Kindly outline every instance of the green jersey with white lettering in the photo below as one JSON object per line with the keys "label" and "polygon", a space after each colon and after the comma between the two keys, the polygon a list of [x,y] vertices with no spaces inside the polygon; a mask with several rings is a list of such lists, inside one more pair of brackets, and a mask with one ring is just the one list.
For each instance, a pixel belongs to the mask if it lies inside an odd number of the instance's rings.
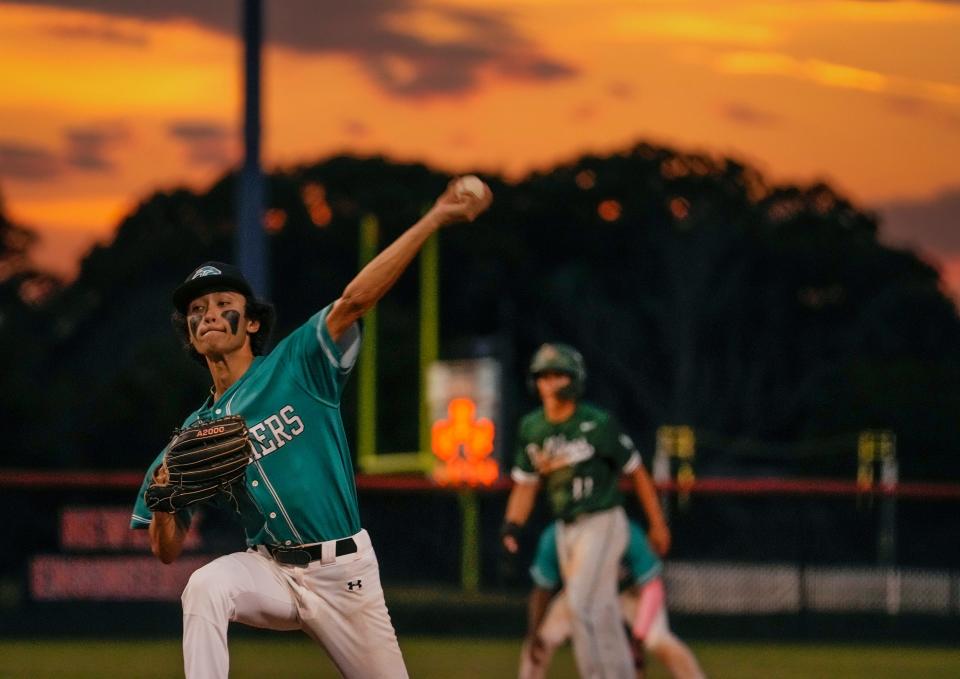
{"label": "green jersey with white lettering", "polygon": [[[214,403],[211,399],[184,420],[183,425],[239,413],[247,424],[254,457],[246,472],[245,491],[234,494],[233,502],[245,530],[247,545],[268,544],[278,545],[307,544],[347,537],[361,531],[353,467],[339,408],[343,388],[360,350],[360,324],[354,324],[337,343],[330,337],[325,320],[332,305],[324,308],[277,345],[268,355],[256,357],[247,371]],[[131,528],[147,528],[152,517],[143,497],[156,467],[162,463],[163,451],[149,467],[137,498],[131,521]]]}
{"label": "green jersey with white lettering", "polygon": [[622,473],[631,473],[641,465],[640,455],[629,436],[623,432],[615,418],[604,410],[588,404],[579,403],[571,417],[560,423],[547,422],[542,408],[528,414],[521,420],[518,438],[518,448],[511,476],[518,483],[531,482],[543,477],[555,518],[569,521],[582,514],[605,510],[622,504],[622,496],[617,486]]}

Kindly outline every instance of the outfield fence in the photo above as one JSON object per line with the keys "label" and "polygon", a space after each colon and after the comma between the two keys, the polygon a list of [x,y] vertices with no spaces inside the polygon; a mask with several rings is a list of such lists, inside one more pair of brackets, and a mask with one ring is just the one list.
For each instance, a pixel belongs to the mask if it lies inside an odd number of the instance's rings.
{"label": "outfield fence", "polygon": [[[702,479],[682,488],[670,483],[658,484],[673,534],[673,547],[664,565],[670,612],[684,620],[748,620],[772,617],[801,621],[810,616],[852,616],[886,626],[895,620],[928,621],[960,632],[960,486],[945,484],[901,484],[867,489],[845,481],[817,479]],[[130,508],[142,476],[133,472],[57,472],[0,469],[0,486],[11,521],[11,535],[0,557],[0,634],[22,632],[54,611],[69,624],[90,628],[113,623],[134,630],[144,623],[143,606],[161,606],[176,632],[178,598],[191,572],[219,554],[243,548],[242,535],[230,516],[210,510],[200,513],[189,535],[183,557],[166,567],[150,554],[146,531],[129,531]],[[518,570],[509,573],[499,567],[498,535],[510,482],[505,480],[473,492],[477,509],[476,538],[480,546],[480,591],[458,598],[462,544],[461,491],[438,487],[423,477],[358,476],[362,522],[374,538],[385,588],[416,593],[395,597],[391,607],[421,607],[423,624],[453,630],[480,607],[494,629],[512,630],[522,627],[522,608],[529,581],[526,572],[539,529],[549,522],[544,502],[539,503],[523,536]],[[627,498],[628,514],[638,518],[642,515],[634,499]]]}
{"label": "outfield fence", "polygon": [[941,616],[960,616],[960,572],[872,567],[801,567],[791,564],[704,563],[677,561],[666,563],[665,579],[670,596],[670,607],[674,612],[693,614],[787,614],[807,611],[823,613],[873,613],[885,615],[922,614]]}

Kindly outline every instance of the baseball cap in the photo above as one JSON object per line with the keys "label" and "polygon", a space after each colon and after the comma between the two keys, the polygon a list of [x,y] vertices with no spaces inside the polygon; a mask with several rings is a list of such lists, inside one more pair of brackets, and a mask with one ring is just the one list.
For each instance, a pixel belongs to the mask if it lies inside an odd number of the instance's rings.
{"label": "baseball cap", "polygon": [[237,266],[221,262],[209,261],[198,266],[173,293],[173,304],[178,311],[184,314],[188,304],[194,299],[206,293],[217,291],[232,291],[241,293],[248,297],[253,297],[253,290]]}

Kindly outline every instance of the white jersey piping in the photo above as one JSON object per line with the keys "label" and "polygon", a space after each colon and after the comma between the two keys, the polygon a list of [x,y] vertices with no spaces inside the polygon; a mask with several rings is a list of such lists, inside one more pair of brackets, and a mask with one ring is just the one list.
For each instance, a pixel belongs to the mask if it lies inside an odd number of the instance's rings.
{"label": "white jersey piping", "polygon": [[[277,505],[291,532],[298,542],[302,543],[303,539],[294,525],[278,494],[269,479],[259,460],[254,461],[264,483]],[[230,398],[225,406],[226,415],[232,415],[232,402],[240,391],[239,388]],[[269,526],[265,523],[264,525],[267,532],[276,540],[276,536],[270,531]]]}

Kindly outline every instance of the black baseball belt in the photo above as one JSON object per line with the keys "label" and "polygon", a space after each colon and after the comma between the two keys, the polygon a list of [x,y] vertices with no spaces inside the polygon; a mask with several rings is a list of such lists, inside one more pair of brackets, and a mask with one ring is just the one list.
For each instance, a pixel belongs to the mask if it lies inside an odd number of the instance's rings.
{"label": "black baseball belt", "polygon": [[[265,545],[266,549],[277,562],[289,565],[308,565],[311,561],[322,559],[322,544],[314,544],[316,545],[283,547],[271,545]],[[335,541],[335,556],[339,557],[349,554],[356,553],[358,549],[355,540],[351,537]]]}

